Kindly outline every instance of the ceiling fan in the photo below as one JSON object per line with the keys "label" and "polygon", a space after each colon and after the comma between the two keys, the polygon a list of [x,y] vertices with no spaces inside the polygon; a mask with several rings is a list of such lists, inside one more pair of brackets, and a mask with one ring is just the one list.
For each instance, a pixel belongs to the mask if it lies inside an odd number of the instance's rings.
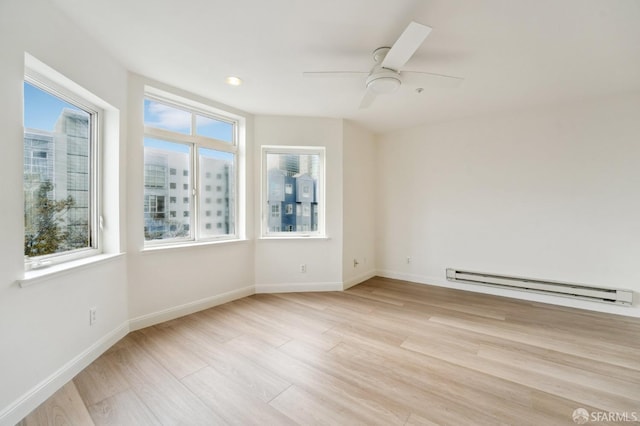
{"label": "ceiling fan", "polygon": [[360,105],[361,109],[369,107],[378,95],[392,93],[396,91],[403,83],[415,87],[420,93],[423,86],[458,87],[464,79],[456,77],[425,72],[401,70],[431,32],[431,27],[412,21],[396,41],[392,47],[380,47],[374,50],[373,57],[375,63],[370,72],[351,71],[321,72],[304,72],[303,77],[322,78],[366,77],[365,83],[366,91]]}

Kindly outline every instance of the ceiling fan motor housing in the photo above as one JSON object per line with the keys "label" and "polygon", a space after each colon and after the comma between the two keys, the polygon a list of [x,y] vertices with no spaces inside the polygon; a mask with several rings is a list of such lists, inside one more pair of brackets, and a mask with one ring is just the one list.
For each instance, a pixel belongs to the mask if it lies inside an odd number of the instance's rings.
{"label": "ceiling fan motor housing", "polygon": [[402,82],[399,74],[395,71],[383,68],[378,68],[370,73],[366,81],[366,85],[369,90],[371,90],[377,94],[386,94],[395,92],[400,86]]}

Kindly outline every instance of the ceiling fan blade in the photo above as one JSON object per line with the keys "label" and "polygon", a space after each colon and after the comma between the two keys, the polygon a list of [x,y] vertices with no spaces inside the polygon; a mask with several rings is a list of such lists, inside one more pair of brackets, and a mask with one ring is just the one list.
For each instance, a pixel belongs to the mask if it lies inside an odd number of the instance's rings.
{"label": "ceiling fan blade", "polygon": [[401,74],[403,84],[415,87],[428,87],[451,88],[456,88],[460,86],[464,80],[463,78],[432,73],[412,71],[403,71]]}
{"label": "ceiling fan blade", "polygon": [[376,95],[374,91],[370,89],[367,89],[361,101],[359,108],[361,109],[365,109],[369,107],[374,101],[376,97]]}
{"label": "ceiling fan blade", "polygon": [[381,67],[391,69],[396,71],[403,67],[424,41],[433,28],[412,21],[396,41],[391,48],[382,62]]}
{"label": "ceiling fan blade", "polygon": [[303,72],[303,77],[308,78],[359,78],[365,77],[369,74],[368,72],[350,71],[338,71],[332,72],[326,71],[328,72]]}

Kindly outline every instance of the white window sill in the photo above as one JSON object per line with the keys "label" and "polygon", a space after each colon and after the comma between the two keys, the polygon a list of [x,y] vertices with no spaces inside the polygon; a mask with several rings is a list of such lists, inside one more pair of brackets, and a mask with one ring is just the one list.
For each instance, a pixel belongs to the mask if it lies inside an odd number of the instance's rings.
{"label": "white window sill", "polygon": [[293,240],[297,241],[304,240],[330,240],[331,238],[325,235],[289,235],[291,236],[283,235],[279,235],[275,236],[263,236],[259,238],[260,241],[283,240]]}
{"label": "white window sill", "polygon": [[146,246],[142,249],[141,253],[149,253],[167,250],[176,249],[185,249],[206,246],[222,245],[227,244],[247,242],[247,239],[239,239],[236,238],[232,239],[226,239],[203,241],[193,242],[195,241],[183,242],[179,242],[163,244],[154,244]]}
{"label": "white window sill", "polygon": [[51,279],[94,265],[107,262],[121,257],[125,255],[125,253],[119,253],[115,254],[101,254],[54,265],[39,269],[27,271],[24,274],[23,278],[16,281],[21,288],[27,287]]}

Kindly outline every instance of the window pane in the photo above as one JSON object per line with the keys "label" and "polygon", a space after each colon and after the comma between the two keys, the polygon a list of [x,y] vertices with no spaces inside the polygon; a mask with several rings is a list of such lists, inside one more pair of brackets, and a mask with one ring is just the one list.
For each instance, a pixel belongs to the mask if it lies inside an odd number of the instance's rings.
{"label": "window pane", "polygon": [[[217,217],[206,220],[213,225],[208,227],[202,221],[199,230],[202,237],[208,237],[235,234],[235,188],[233,183],[235,180],[235,154],[210,149],[198,148],[201,185],[200,186],[201,197],[212,190],[212,185],[209,183],[214,179],[211,177],[221,176],[221,179],[216,178],[216,187],[220,187],[221,191],[217,192],[219,204],[215,207],[221,212]],[[200,206],[199,216],[203,218],[208,216],[206,210],[212,208],[205,203]]]}
{"label": "window pane", "polygon": [[90,221],[91,206],[90,201],[91,176],[90,172],[91,114],[35,86],[24,82],[24,158],[23,175],[25,232],[24,255],[31,257],[45,255],[92,247]]}
{"label": "window pane", "polygon": [[144,125],[148,126],[168,130],[179,133],[186,134],[191,134],[191,113],[154,100],[145,99],[144,104]]}
{"label": "window pane", "polygon": [[[184,239],[191,239],[190,226],[191,183],[180,174],[172,173],[173,170],[188,170],[190,166],[191,150],[189,145],[170,142],[149,138],[144,139],[144,218],[145,240]],[[171,215],[167,211],[168,203],[172,204]],[[175,210],[182,212],[177,216]]]}
{"label": "window pane", "polygon": [[196,115],[196,134],[202,136],[213,138],[226,142],[233,143],[233,139],[234,127],[232,123],[222,121],[200,115]]}
{"label": "window pane", "polygon": [[310,213],[317,210],[317,189],[319,173],[320,155],[316,154],[294,154],[266,153],[267,173],[267,194],[266,198],[268,215],[267,232],[305,232],[318,230],[318,216]]}

